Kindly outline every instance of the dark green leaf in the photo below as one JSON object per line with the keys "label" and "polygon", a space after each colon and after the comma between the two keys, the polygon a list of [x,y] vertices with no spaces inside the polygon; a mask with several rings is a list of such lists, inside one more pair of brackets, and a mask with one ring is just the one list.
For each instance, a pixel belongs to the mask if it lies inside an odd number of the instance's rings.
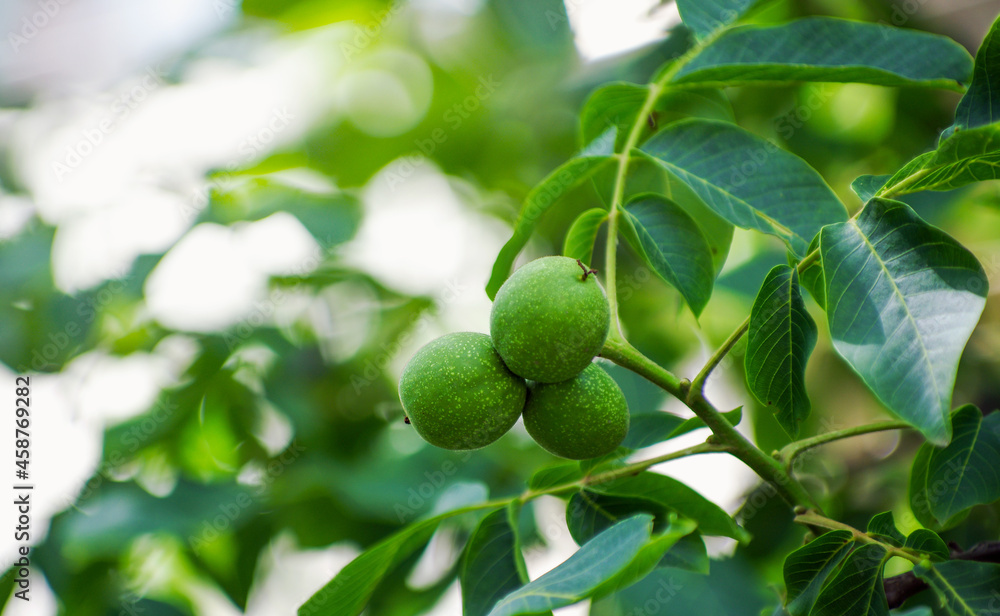
{"label": "dark green leaf", "polygon": [[760,0],[678,0],[676,4],[681,17],[685,25],[693,31],[698,37],[703,38],[720,29],[724,28],[734,22]]}
{"label": "dark green leaf", "polygon": [[835,348],[890,410],[922,431],[932,442],[947,443],[951,430],[947,420],[958,361],[985,304],[988,281],[976,258],[947,234],[923,222],[906,204],[877,198],[870,201],[855,221],[824,227],[820,241],[825,281],[828,320]]}
{"label": "dark green leaf", "polygon": [[729,86],[758,82],[816,81],[823,82],[856,82],[890,86],[913,86],[936,87],[958,90],[969,80],[973,68],[972,58],[962,46],[946,37],[908,29],[899,29],[873,24],[826,17],[810,17],[775,26],[741,26],[725,32],[678,72],[674,79],[675,83]]}
{"label": "dark green leaf", "polygon": [[919,565],[915,566],[914,573],[929,584],[934,591],[942,600],[949,613],[958,616],[983,616],[989,614],[995,614],[1000,600],[997,593],[1000,588],[1000,564],[958,560],[936,564],[929,570]]}
{"label": "dark green leaf", "polygon": [[578,545],[582,545],[619,521],[639,513],[646,513],[660,517],[665,516],[666,511],[663,506],[646,499],[627,497],[610,496],[587,490],[582,490],[575,493],[568,502],[566,512],[566,522],[572,538]]}
{"label": "dark green leaf", "polygon": [[503,598],[488,616],[516,616],[524,614],[534,614],[569,605],[588,598],[604,584],[626,571],[643,547],[650,541],[653,516],[646,514],[640,514],[614,525],[589,541],[561,565]]}
{"label": "dark green leaf", "polygon": [[575,482],[582,478],[584,474],[578,463],[563,463],[548,467],[543,468],[535,472],[528,482],[528,487],[533,490],[545,490],[558,486]]}
{"label": "dark green leaf", "polygon": [[624,570],[598,587],[593,594],[594,598],[602,597],[628,587],[642,579],[654,570],[665,554],[669,550],[682,538],[693,532],[696,528],[695,522],[684,518],[678,518],[671,514],[667,528],[660,532],[654,533],[649,541],[642,547],[637,555]]}
{"label": "dark green leaf", "polygon": [[915,529],[906,539],[904,547],[930,556],[940,560],[948,560],[950,557],[950,552],[947,546],[937,533],[931,530],[925,529]]}
{"label": "dark green leaf", "polygon": [[941,142],[936,150],[917,156],[887,180],[877,194],[902,195],[926,190],[943,191],[955,189],[970,183],[1000,178],[1000,125],[991,125],[956,132]]}
{"label": "dark green leaf", "polygon": [[1000,413],[993,413],[984,418],[974,405],[967,405],[955,410],[951,416],[952,440],[947,446],[942,448],[927,444],[923,445],[915,458],[910,483],[911,505],[920,522],[928,514],[936,523],[927,525],[937,527],[950,526],[953,518],[975,505],[992,503],[1000,498]]}
{"label": "dark green leaf", "polygon": [[883,585],[882,567],[888,558],[887,548],[877,544],[867,544],[856,549],[846,560],[834,579],[821,591],[812,614],[816,616],[843,616],[847,614],[854,616],[888,616],[889,612]]}
{"label": "dark green leaf", "polygon": [[957,106],[955,118],[955,127],[972,128],[1000,121],[1000,17],[993,24],[983,41],[976,55],[973,76],[968,89]]}
{"label": "dark green leaf", "polygon": [[[825,285],[822,262],[822,258],[815,258],[806,268],[802,270],[800,277],[800,283],[805,288],[820,307],[826,310],[826,300]],[[818,234],[813,239],[808,248],[807,253],[812,253],[819,250],[819,243],[820,235]]]}
{"label": "dark green leaf", "polygon": [[301,606],[297,612],[302,616],[334,615],[339,616],[357,616],[363,611],[379,583],[390,571],[427,542],[444,519],[464,513],[482,509],[476,505],[450,511],[426,520],[412,523],[364,552],[348,564],[329,582]]}
{"label": "dark green leaf", "polygon": [[658,566],[684,570],[708,575],[710,568],[710,562],[704,540],[700,534],[692,533],[679,540],[661,559]]}
{"label": "dark green leaf", "polygon": [[515,533],[508,521],[508,509],[499,509],[487,515],[474,530],[466,546],[459,576],[461,583],[463,603],[463,614],[467,616],[485,616],[500,599],[521,586],[517,564]]}
{"label": "dark green leaf", "polygon": [[800,423],[809,416],[810,405],[805,386],[805,366],[816,343],[817,327],[807,311],[798,286],[798,275],[794,268],[784,265],[778,265],[772,269],[765,279],[751,310],[745,358],[745,370],[750,390],[760,402],[772,408],[778,422],[792,438],[798,435]]}
{"label": "dark green leaf", "polygon": [[645,470],[639,475],[621,478],[610,482],[592,486],[590,490],[606,495],[645,499],[659,504],[696,522],[700,531],[706,535],[726,536],[742,541],[750,540],[748,533],[741,527],[722,509],[688,486],[670,477]]}
{"label": "dark green leaf", "polygon": [[895,524],[894,517],[892,512],[887,511],[876,515],[869,521],[867,529],[867,534],[878,540],[896,547],[902,546],[907,539],[898,529]]}
{"label": "dark green leaf", "polygon": [[788,611],[794,616],[808,614],[826,582],[854,546],[853,536],[850,531],[836,530],[824,534],[788,555],[783,566],[784,578],[786,586]]}
{"label": "dark green leaf", "polygon": [[657,195],[648,194],[636,197],[625,207],[639,243],[633,247],[657,275],[680,291],[694,314],[699,315],[711,296],[715,273],[710,249],[696,222],[681,208],[668,199]]}
{"label": "dark green leaf", "polygon": [[611,157],[614,135],[610,134],[602,137],[588,149],[566,162],[543,180],[529,192],[515,223],[512,237],[502,248],[494,264],[490,279],[486,288],[488,296],[493,299],[500,287],[509,275],[515,259],[528,241],[539,219],[565,193],[614,159]]}
{"label": "dark green leaf", "polygon": [[775,235],[783,239],[797,256],[803,256],[811,239],[825,225],[847,219],[844,207],[816,171],[798,157],[732,124],[705,120],[687,120],[672,125],[658,133],[642,146],[642,150],[656,159],[667,171],[686,184],[706,204],[722,217],[737,226]]}
{"label": "dark green leaf", "polygon": [[622,445],[628,449],[635,450],[650,446],[673,437],[676,430],[685,423],[685,419],[667,412],[653,411],[652,412],[634,413],[630,416],[629,430]]}
{"label": "dark green leaf", "polygon": [[867,203],[892,176],[887,174],[885,175],[862,175],[855,179],[851,184],[851,188],[863,203]]}
{"label": "dark green leaf", "polygon": [[[634,150],[627,179],[625,196],[626,200],[641,194],[652,193],[663,195],[685,210],[698,225],[709,245],[715,267],[716,276],[721,271],[726,262],[733,238],[734,228],[732,224],[713,210],[685,183],[666,170],[657,159],[638,150]],[[623,224],[622,232],[628,231]]]}
{"label": "dark green leaf", "polygon": [[563,255],[579,260],[585,264],[590,265],[594,246],[600,226],[607,220],[608,212],[599,208],[595,208],[583,212],[574,222],[567,233],[564,243]]}

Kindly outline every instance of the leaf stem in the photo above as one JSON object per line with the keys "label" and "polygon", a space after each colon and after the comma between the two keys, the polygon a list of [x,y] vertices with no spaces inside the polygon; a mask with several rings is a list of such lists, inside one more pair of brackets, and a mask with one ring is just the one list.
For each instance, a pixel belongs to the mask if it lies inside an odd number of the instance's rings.
{"label": "leaf stem", "polygon": [[778,459],[785,465],[786,469],[790,469],[795,459],[806,450],[838,440],[865,434],[891,430],[904,429],[911,427],[906,421],[895,420],[884,421],[837,430],[792,442],[781,449],[778,454]]}
{"label": "leaf stem", "polygon": [[699,392],[647,357],[626,342],[609,340],[600,354],[607,359],[642,376],[684,402],[712,431],[718,443],[725,446],[727,451],[742,461],[766,481],[791,505],[819,509],[803,486],[787,472],[779,462],[759,449],[731,425],[727,419]]}
{"label": "leaf stem", "polygon": [[885,548],[890,555],[903,558],[916,564],[921,562],[923,557],[904,548],[900,548],[881,541],[851,526],[838,521],[827,518],[817,513],[808,512],[795,516],[794,522],[812,527],[817,527],[832,530],[846,530],[852,533],[854,540],[863,543],[878,544]]}
{"label": "leaf stem", "polygon": [[748,316],[742,323],[713,354],[692,382],[690,390],[700,395],[704,389],[705,382],[711,373],[721,362],[748,330],[750,321]]}

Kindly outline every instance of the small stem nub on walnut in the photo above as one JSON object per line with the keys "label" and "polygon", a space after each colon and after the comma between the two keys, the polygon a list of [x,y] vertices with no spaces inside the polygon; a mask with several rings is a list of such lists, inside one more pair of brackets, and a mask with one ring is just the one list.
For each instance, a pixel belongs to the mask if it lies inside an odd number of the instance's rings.
{"label": "small stem nub on walnut", "polygon": [[586,281],[588,275],[593,274],[597,275],[598,271],[595,269],[590,269],[578,259],[576,261],[583,271],[582,281]]}

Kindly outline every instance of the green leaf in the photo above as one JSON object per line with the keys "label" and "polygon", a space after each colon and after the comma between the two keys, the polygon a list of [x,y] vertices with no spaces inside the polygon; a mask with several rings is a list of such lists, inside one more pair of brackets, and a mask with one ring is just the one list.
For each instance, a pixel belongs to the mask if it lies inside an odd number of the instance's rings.
{"label": "green leaf", "polygon": [[657,566],[684,570],[707,575],[710,569],[710,562],[704,540],[700,534],[692,533],[679,540],[662,558]]}
{"label": "green leaf", "polygon": [[516,616],[524,614],[534,614],[573,604],[592,596],[602,585],[627,571],[633,560],[650,540],[653,516],[646,514],[640,514],[614,525],[589,541],[568,559],[551,571],[506,596],[494,608],[488,616]]}
{"label": "green leaf", "polygon": [[962,46],[946,37],[908,29],[899,29],[873,24],[826,17],[809,17],[774,26],[741,26],[725,32],[679,71],[672,81],[679,84],[701,84],[726,87],[759,82],[815,81],[820,82],[855,82],[889,86],[910,86],[937,87],[961,91],[961,84],[969,81],[973,67],[972,58]]}
{"label": "green leaf", "polygon": [[786,265],[777,265],[769,272],[763,283],[751,310],[745,358],[745,370],[750,390],[760,402],[772,408],[778,422],[790,436],[797,437],[800,423],[809,416],[810,404],[805,387],[805,366],[817,340],[817,327],[807,311],[798,286],[798,276],[795,269]]}
{"label": "green leaf", "polygon": [[[623,82],[616,82],[602,86],[593,92],[583,106],[580,116],[580,130],[582,143],[590,143],[611,128],[617,131],[616,150],[620,150],[624,145],[650,92],[649,86]],[[653,105],[651,114],[641,122],[637,143],[641,143],[659,127],[689,116],[728,121],[736,121],[731,104],[723,92],[717,89],[695,90],[660,89],[661,93]]]}
{"label": "green leaf", "polygon": [[863,203],[867,203],[892,176],[887,174],[885,175],[863,175],[856,178],[851,184],[851,188]]}
{"label": "green leaf", "polygon": [[749,534],[741,527],[722,509],[688,486],[668,476],[649,471],[645,471],[637,475],[618,479],[611,482],[591,486],[591,491],[606,495],[649,500],[696,522],[700,531],[704,534],[730,537],[746,543],[749,539]]}
{"label": "green leaf", "polygon": [[902,546],[907,539],[897,528],[894,519],[893,512],[887,511],[876,515],[869,521],[867,529],[867,534],[878,540],[896,547]]}
{"label": "green leaf", "polygon": [[940,560],[948,560],[950,557],[950,552],[947,546],[937,533],[931,530],[925,529],[916,529],[907,537],[903,547],[922,553]]}
{"label": "green leaf", "polygon": [[425,520],[413,523],[373,546],[349,563],[329,582],[301,606],[297,612],[302,616],[313,616],[325,614],[340,616],[357,616],[361,614],[381,580],[394,568],[426,543],[435,532],[441,521],[465,513],[480,510],[480,506],[471,506],[450,511]]}
{"label": "green leaf", "polygon": [[694,32],[699,38],[703,38],[720,29],[724,28],[734,22],[756,4],[759,0],[677,0],[677,7],[684,24]]}
{"label": "green leaf", "polygon": [[846,560],[834,579],[823,589],[818,598],[812,614],[816,616],[843,616],[847,614],[854,616],[888,616],[889,612],[883,585],[882,567],[888,558],[887,548],[877,544],[868,544],[855,549]]}
{"label": "green leaf", "polygon": [[[528,487],[532,490],[546,490],[558,486],[575,482],[581,479],[584,474],[578,463],[572,462],[570,463],[563,463],[540,469],[534,473],[528,482]],[[570,490],[576,490],[571,487]]]}
{"label": "green leaf", "polygon": [[512,237],[502,248],[494,264],[486,290],[491,300],[509,275],[515,259],[528,241],[539,219],[557,200],[572,188],[604,166],[614,160],[611,156],[614,135],[602,137],[589,149],[572,158],[554,171],[530,191],[526,198],[515,224]]}
{"label": "green leaf", "polygon": [[939,527],[950,525],[950,520],[975,505],[992,503],[1000,498],[1000,413],[994,413],[984,417],[974,405],[966,405],[955,410],[951,417],[952,441],[943,448],[924,443],[915,459],[910,484],[911,505],[919,520],[925,515],[931,515],[936,523],[930,526]]}
{"label": "green leaf", "polygon": [[607,220],[608,213],[605,209],[595,208],[583,212],[574,222],[567,233],[564,243],[563,255],[579,260],[585,264],[590,265],[594,246],[600,226]]}
{"label": "green leaf", "polygon": [[957,106],[954,123],[956,127],[969,128],[985,125],[1000,121],[1000,33],[1000,17],[993,24],[983,41],[976,55],[972,80],[968,89]]}
{"label": "green leaf", "polygon": [[671,514],[669,524],[665,530],[653,534],[651,538],[624,570],[598,587],[593,594],[596,599],[628,587],[644,578],[654,570],[665,554],[669,550],[682,538],[693,532],[697,526],[692,520],[677,517]]}
{"label": "green leaf", "polygon": [[811,239],[824,225],[845,220],[847,216],[843,206],[818,173],[800,158],[732,124],[705,120],[686,120],[672,125],[652,137],[641,149],[656,159],[667,171],[686,184],[705,204],[734,225],[775,235],[784,240],[796,255],[803,256]]}
{"label": "green leaf", "polygon": [[[691,417],[668,435],[667,439],[672,438],[685,434],[694,430],[706,427],[703,421],[697,417]],[[722,413],[729,423],[735,427],[742,421],[742,405],[731,411]]]}
{"label": "green leaf", "polygon": [[655,411],[631,413],[629,429],[622,446],[631,450],[635,450],[650,446],[669,439],[675,436],[674,432],[687,420],[667,412]]}
{"label": "green leaf", "polygon": [[953,560],[935,565],[930,570],[918,565],[914,567],[914,573],[929,584],[934,591],[942,600],[949,613],[960,616],[980,616],[996,613],[999,601],[997,591],[1000,586],[1000,564],[958,560]]}
{"label": "green leaf", "polygon": [[[800,283],[805,288],[820,307],[826,310],[826,301],[825,286],[822,259],[816,258],[800,273]],[[811,253],[819,250],[819,243],[820,235],[818,234],[813,239],[808,248],[807,253]]]}
{"label": "green leaf", "polygon": [[906,204],[877,198],[870,201],[855,220],[825,227],[820,239],[830,330],[835,348],[890,410],[922,431],[931,442],[947,443],[951,430],[947,420],[959,357],[984,307],[988,280],[975,257],[948,235],[924,222]]}
{"label": "green leaf", "polygon": [[[666,170],[657,159],[639,150],[633,150],[633,155],[630,159],[629,173],[626,181],[625,200],[641,194],[654,193],[662,195],[684,209],[698,225],[708,243],[713,259],[716,277],[725,265],[732,242],[735,227],[711,208],[685,183]],[[622,232],[627,231],[623,224]]]}
{"label": "green leaf", "polygon": [[646,499],[605,495],[588,490],[580,490],[573,495],[567,504],[566,517],[567,526],[573,539],[578,545],[582,545],[598,534],[622,520],[639,513],[646,513],[661,518],[666,515],[666,509],[661,505]]}
{"label": "green leaf", "polygon": [[836,530],[824,534],[788,555],[784,561],[783,571],[787,592],[787,602],[788,612],[795,616],[801,616],[809,613],[827,580],[854,547],[853,534],[846,530]]}
{"label": "green leaf", "polygon": [[625,210],[635,231],[638,244],[632,246],[655,273],[679,291],[695,315],[699,316],[711,296],[715,275],[710,249],[696,222],[681,208],[671,201],[658,195],[647,194],[638,196],[628,203]]}
{"label": "green leaf", "polygon": [[461,584],[463,603],[463,615],[468,616],[485,616],[499,600],[522,585],[518,570],[514,530],[508,520],[508,509],[498,509],[483,518],[472,534],[466,546],[459,576]]}
{"label": "green leaf", "polygon": [[991,125],[956,132],[941,142],[936,150],[919,155],[890,177],[876,194],[902,195],[926,190],[948,191],[973,182],[1000,179],[1000,125]]}

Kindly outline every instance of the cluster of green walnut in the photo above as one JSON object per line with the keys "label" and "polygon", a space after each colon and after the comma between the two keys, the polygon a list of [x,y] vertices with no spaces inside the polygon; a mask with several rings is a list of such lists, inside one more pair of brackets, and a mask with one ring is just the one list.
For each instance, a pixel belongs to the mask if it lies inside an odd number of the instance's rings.
{"label": "cluster of green walnut", "polygon": [[610,331],[610,313],[607,297],[592,271],[579,261],[565,257],[543,257],[521,267],[500,287],[491,310],[490,335],[468,332],[447,334],[422,347],[406,366],[399,382],[400,397],[408,420],[423,439],[433,445],[452,450],[480,449],[506,434],[522,414],[526,431],[539,445],[554,455],[579,461],[611,453],[623,442],[629,427],[629,414],[625,397],[613,379],[591,360],[600,352]]}

